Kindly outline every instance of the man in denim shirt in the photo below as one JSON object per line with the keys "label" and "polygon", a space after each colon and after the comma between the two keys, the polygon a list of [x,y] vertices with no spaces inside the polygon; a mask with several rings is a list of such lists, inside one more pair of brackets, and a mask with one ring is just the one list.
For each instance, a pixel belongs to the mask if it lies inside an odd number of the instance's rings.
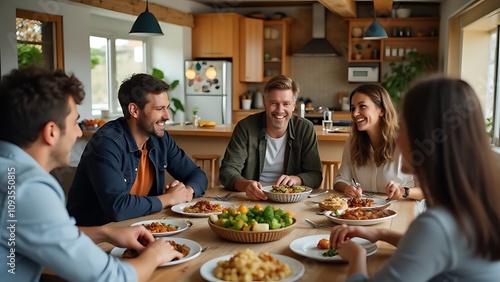
{"label": "man in denim shirt", "polygon": [[[169,85],[161,80],[146,74],[135,74],[129,79],[123,82],[119,90],[118,97],[125,117],[107,123],[92,136],[83,153],[68,195],[68,211],[76,220],[78,225],[84,226],[105,224],[111,221],[120,221],[157,212],[164,208],[189,201],[204,194],[208,184],[205,173],[191,160],[164,129],[165,122],[170,119],[168,93]],[[169,173],[175,180],[165,186],[165,171]]]}
{"label": "man in denim shirt", "polygon": [[297,83],[282,74],[272,78],[266,85],[264,91],[264,101],[265,111],[249,116],[238,123],[234,130],[224,156],[220,170],[220,179],[225,188],[230,190],[243,191],[252,200],[264,200],[268,198],[262,191],[262,183],[290,185],[304,185],[314,188],[318,188],[322,180],[321,163],[319,155],[316,135],[313,124],[308,120],[293,115],[294,110],[299,91]]}

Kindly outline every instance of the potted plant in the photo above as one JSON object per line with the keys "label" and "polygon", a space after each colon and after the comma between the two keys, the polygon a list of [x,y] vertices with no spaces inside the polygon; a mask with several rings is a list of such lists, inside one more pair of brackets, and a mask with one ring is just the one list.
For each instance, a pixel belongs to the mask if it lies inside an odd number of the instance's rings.
{"label": "potted plant", "polygon": [[490,141],[493,140],[494,131],[493,126],[493,117],[490,117],[486,119],[486,130],[490,138]]}
{"label": "potted plant", "polygon": [[[173,106],[171,105],[169,108],[171,112],[172,116],[172,122],[173,120],[174,122],[177,111],[181,111],[184,112],[184,107],[181,101],[174,97],[170,97],[170,101]],[[156,68],[153,68],[152,76],[160,79],[165,81],[166,83],[165,79],[164,72]],[[170,84],[170,91],[172,91],[178,86],[179,82],[179,80],[175,80]]]}
{"label": "potted plant", "polygon": [[361,43],[356,43],[355,46],[356,50],[355,59],[358,60],[362,59],[362,49],[363,47]]}
{"label": "potted plant", "polygon": [[390,71],[384,74],[384,79],[383,86],[389,93],[397,110],[400,99],[402,96],[409,88],[412,82],[434,67],[435,58],[433,55],[420,53],[412,51],[402,57],[402,62],[393,62],[389,63]]}

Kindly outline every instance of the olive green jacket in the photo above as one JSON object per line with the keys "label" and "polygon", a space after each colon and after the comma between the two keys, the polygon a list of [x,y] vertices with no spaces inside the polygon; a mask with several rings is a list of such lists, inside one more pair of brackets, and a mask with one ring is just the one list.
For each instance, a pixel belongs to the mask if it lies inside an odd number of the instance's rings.
{"label": "olive green jacket", "polygon": [[[234,185],[237,179],[245,179],[258,181],[264,166],[267,142],[266,141],[265,123],[266,116],[264,111],[247,117],[239,122],[235,127],[229,144],[226,149],[220,170],[220,180],[222,185],[229,190],[234,190]],[[321,162],[318,150],[318,146],[317,139],[313,124],[309,121],[303,118],[297,116],[293,116],[289,121],[287,131],[288,137],[284,160],[285,166],[283,173],[287,175],[294,175],[300,177],[303,185],[313,188],[319,187],[322,181]]]}

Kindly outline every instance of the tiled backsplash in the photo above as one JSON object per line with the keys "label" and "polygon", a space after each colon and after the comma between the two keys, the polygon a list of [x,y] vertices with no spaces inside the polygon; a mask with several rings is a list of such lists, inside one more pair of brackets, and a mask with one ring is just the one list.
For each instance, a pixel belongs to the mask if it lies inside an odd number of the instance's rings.
{"label": "tiled backsplash", "polygon": [[292,57],[291,70],[291,77],[298,82],[300,89],[299,97],[307,98],[311,99],[314,107],[322,106],[340,108],[337,96],[339,92],[347,92],[348,95],[357,85],[347,83],[347,62],[345,57],[317,57],[313,56],[303,57]]}

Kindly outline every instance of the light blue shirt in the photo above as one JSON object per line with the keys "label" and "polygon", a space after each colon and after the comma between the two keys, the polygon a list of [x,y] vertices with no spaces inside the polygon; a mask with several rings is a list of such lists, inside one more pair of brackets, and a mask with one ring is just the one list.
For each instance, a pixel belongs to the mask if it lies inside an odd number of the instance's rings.
{"label": "light blue shirt", "polygon": [[65,207],[64,193],[58,182],[48,173],[42,169],[32,157],[19,147],[4,141],[0,141],[0,281],[39,281],[41,273],[43,267],[47,267],[63,278],[72,281],[137,281],[137,273],[131,265],[107,254],[101,249],[87,236],[76,228],[74,219],[70,217]]}
{"label": "light blue shirt", "polygon": [[430,281],[441,282],[446,281],[461,282],[479,281],[483,282],[499,281],[500,273],[500,261],[489,261],[477,256],[473,248],[469,243],[464,233],[459,227],[453,216],[446,210],[442,208],[430,208],[413,221],[404,237],[399,241],[398,248],[381,270],[369,279],[359,273],[349,276],[348,282],[361,281]]}

